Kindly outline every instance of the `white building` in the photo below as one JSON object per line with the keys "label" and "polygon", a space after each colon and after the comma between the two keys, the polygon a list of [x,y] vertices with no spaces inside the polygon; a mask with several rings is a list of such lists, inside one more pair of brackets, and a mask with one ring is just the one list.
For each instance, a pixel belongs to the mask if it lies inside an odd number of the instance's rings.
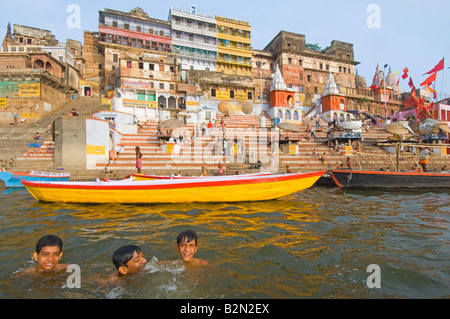
{"label": "white building", "polygon": [[197,12],[197,6],[193,5],[188,9],[171,7],[169,15],[169,21],[171,22],[172,34],[172,49],[174,54],[177,55],[179,65],[182,70],[188,70],[190,69],[199,70],[216,71],[217,52],[216,33],[216,21],[214,15]]}

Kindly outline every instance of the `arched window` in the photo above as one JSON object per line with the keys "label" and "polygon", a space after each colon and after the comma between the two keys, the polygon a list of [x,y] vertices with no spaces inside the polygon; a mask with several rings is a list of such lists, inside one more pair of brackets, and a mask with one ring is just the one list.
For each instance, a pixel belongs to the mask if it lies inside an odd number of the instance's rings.
{"label": "arched window", "polygon": [[52,72],[52,67],[51,63],[47,62],[46,62],[45,66],[45,70],[51,74]]}
{"label": "arched window", "polygon": [[298,111],[294,111],[294,116],[293,114],[294,120],[299,120],[299,112]]}
{"label": "arched window", "polygon": [[41,60],[36,60],[35,62],[34,60],[33,67],[35,69],[43,69],[44,67],[44,62]]}
{"label": "arched window", "polygon": [[293,107],[293,98],[290,94],[287,99],[287,104],[289,107]]}
{"label": "arched window", "polygon": [[158,104],[159,108],[164,109],[166,108],[166,98],[164,96],[160,96],[158,99]]}
{"label": "arched window", "polygon": [[178,105],[180,109],[185,110],[186,108],[186,101],[184,97],[180,97],[179,99],[178,97]]}
{"label": "arched window", "polygon": [[279,109],[277,113],[278,114],[277,117],[281,119],[283,118],[283,115],[282,110]]}
{"label": "arched window", "polygon": [[168,108],[171,109],[176,109],[177,107],[176,103],[176,99],[172,96],[170,96],[168,100]]}
{"label": "arched window", "polygon": [[291,118],[291,114],[290,110],[286,110],[285,115],[287,120],[290,120]]}

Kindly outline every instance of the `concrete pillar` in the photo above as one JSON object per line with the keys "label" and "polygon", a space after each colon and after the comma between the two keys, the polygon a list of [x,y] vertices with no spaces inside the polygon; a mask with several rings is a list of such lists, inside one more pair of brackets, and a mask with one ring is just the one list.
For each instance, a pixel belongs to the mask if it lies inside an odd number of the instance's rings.
{"label": "concrete pillar", "polygon": [[63,168],[68,171],[72,168],[86,168],[86,122],[85,118],[64,116],[54,121],[55,129],[55,139],[54,162],[56,168]]}

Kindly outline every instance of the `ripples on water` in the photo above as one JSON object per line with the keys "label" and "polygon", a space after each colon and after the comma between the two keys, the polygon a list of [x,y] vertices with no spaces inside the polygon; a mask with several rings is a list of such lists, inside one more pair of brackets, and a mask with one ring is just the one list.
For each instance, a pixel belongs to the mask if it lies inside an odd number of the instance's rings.
{"label": "ripples on water", "polygon": [[[279,200],[265,202],[241,203],[155,205],[98,205],[54,204],[37,202],[25,190],[1,191],[0,226],[0,298],[189,298],[405,298],[448,298],[450,283],[449,245],[450,241],[449,222],[450,205],[448,192],[392,192],[342,191],[336,188],[313,187],[307,190]],[[56,234],[64,240],[64,254],[61,262],[81,265],[81,289],[71,289],[66,286],[67,273],[50,276],[15,276],[22,270],[34,265],[32,253],[37,240],[45,234]],[[141,246],[148,261],[144,270],[113,285],[99,285],[105,278],[115,271],[110,257],[118,247],[126,244],[135,244]],[[210,267],[190,268],[178,262],[161,265],[154,261],[177,259],[176,237],[181,230],[195,229],[199,236],[199,248],[195,256],[210,261]],[[370,264],[378,264],[381,270],[381,289],[368,289],[366,282],[370,274],[366,270]]]}

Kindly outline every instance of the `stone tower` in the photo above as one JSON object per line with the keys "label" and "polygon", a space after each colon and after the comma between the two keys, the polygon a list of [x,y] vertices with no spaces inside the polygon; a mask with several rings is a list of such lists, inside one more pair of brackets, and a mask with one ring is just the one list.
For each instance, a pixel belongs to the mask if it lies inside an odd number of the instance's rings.
{"label": "stone tower", "polygon": [[13,44],[13,40],[12,36],[11,27],[10,23],[8,23],[7,30],[7,32],[4,38],[2,43],[2,47],[4,51],[7,51],[9,46]]}

